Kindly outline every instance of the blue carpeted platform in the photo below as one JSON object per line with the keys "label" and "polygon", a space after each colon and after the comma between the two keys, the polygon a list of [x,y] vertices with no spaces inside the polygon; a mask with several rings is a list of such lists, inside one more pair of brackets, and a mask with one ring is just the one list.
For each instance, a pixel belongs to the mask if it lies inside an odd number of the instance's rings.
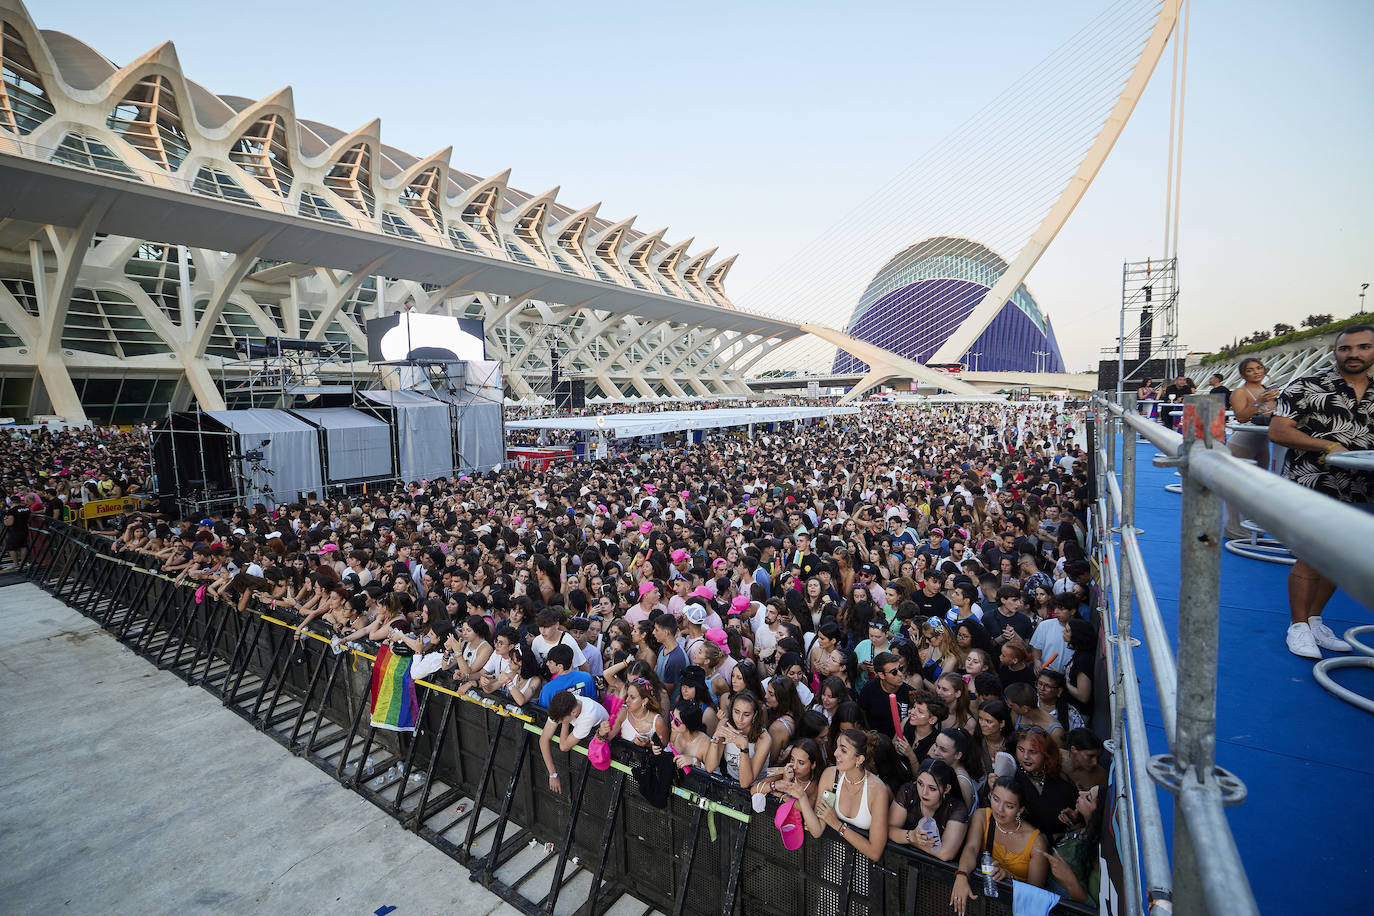
{"label": "blue carpeted platform", "polygon": [[[1224,552],[1222,562],[1217,763],[1243,779],[1250,795],[1244,804],[1228,809],[1230,823],[1262,913],[1279,914],[1359,912],[1368,908],[1374,863],[1367,838],[1369,814],[1374,813],[1374,718],[1324,691],[1312,676],[1312,663],[1289,654],[1283,638],[1289,621],[1286,579],[1290,567],[1250,560]],[[1164,485],[1177,480],[1172,470],[1153,467],[1154,447],[1138,443],[1136,523],[1145,560],[1169,632],[1176,642],[1179,586],[1178,539],[1181,495],[1165,492]],[[1143,648],[1135,650],[1152,753],[1167,752],[1148,656]],[[1374,622],[1374,615],[1339,590],[1327,607],[1322,619],[1340,636],[1348,626]],[[1342,684],[1374,697],[1374,671],[1336,672]],[[1167,831],[1173,831],[1173,796],[1159,792]]]}

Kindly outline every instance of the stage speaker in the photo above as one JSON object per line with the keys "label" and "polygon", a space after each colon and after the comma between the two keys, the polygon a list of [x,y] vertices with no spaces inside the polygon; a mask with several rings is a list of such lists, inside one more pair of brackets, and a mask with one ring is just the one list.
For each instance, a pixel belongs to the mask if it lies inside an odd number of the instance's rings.
{"label": "stage speaker", "polygon": [[561,381],[554,389],[554,400],[556,409],[563,410],[578,410],[585,409],[585,379],[574,379]]}

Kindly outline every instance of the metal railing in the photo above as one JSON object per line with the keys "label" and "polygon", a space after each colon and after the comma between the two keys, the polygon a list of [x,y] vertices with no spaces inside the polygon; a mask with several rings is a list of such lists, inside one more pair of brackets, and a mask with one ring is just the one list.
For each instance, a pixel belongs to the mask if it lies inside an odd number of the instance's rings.
{"label": "metal railing", "polygon": [[[1138,859],[1125,861],[1128,904],[1143,882],[1149,913],[1257,914],[1259,910],[1222,807],[1243,802],[1247,791],[1239,778],[1215,764],[1223,500],[1230,503],[1364,604],[1374,608],[1374,565],[1368,562],[1368,545],[1374,542],[1374,517],[1231,456],[1225,445],[1225,406],[1220,396],[1198,395],[1185,398],[1178,420],[1182,435],[1137,414],[1134,394],[1125,394],[1118,405],[1114,395],[1098,392],[1092,397],[1096,498],[1093,514],[1094,553],[1103,571],[1103,627],[1113,699],[1113,739],[1130,775],[1119,789],[1126,804],[1118,806],[1119,828],[1131,846],[1135,840],[1128,818],[1133,814],[1139,833]],[[1177,468],[1182,480],[1179,556],[1178,650],[1176,657],[1150,581],[1134,524],[1137,434],[1159,449],[1158,465]],[[1133,652],[1133,629],[1138,629],[1149,659],[1170,753],[1150,755]],[[1154,784],[1174,794],[1174,861],[1170,863]],[[1115,471],[1119,445],[1121,473]]]}

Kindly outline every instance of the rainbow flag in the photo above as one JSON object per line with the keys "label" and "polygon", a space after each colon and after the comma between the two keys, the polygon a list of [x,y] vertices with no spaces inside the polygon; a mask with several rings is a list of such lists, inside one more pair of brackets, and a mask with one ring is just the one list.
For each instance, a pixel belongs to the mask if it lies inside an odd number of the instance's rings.
{"label": "rainbow flag", "polygon": [[371,722],[373,727],[402,732],[414,732],[418,717],[418,706],[414,684],[410,671],[413,656],[393,654],[389,645],[383,644],[379,649],[372,669],[371,700]]}

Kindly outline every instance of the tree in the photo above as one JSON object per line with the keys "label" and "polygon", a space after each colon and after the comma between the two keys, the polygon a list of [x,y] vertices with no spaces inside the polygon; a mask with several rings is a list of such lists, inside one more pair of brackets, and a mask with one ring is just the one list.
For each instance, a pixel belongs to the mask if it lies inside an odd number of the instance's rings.
{"label": "tree", "polygon": [[1275,324],[1273,327],[1273,335],[1277,337],[1292,333],[1296,330],[1294,327],[1288,324],[1280,322]]}
{"label": "tree", "polygon": [[1307,316],[1301,323],[1301,326],[1305,328],[1317,328],[1332,323],[1334,317],[1330,314],[1315,314]]}
{"label": "tree", "polygon": [[1260,330],[1255,332],[1251,335],[1251,341],[1254,343],[1260,343],[1271,339],[1271,335],[1269,331]]}

